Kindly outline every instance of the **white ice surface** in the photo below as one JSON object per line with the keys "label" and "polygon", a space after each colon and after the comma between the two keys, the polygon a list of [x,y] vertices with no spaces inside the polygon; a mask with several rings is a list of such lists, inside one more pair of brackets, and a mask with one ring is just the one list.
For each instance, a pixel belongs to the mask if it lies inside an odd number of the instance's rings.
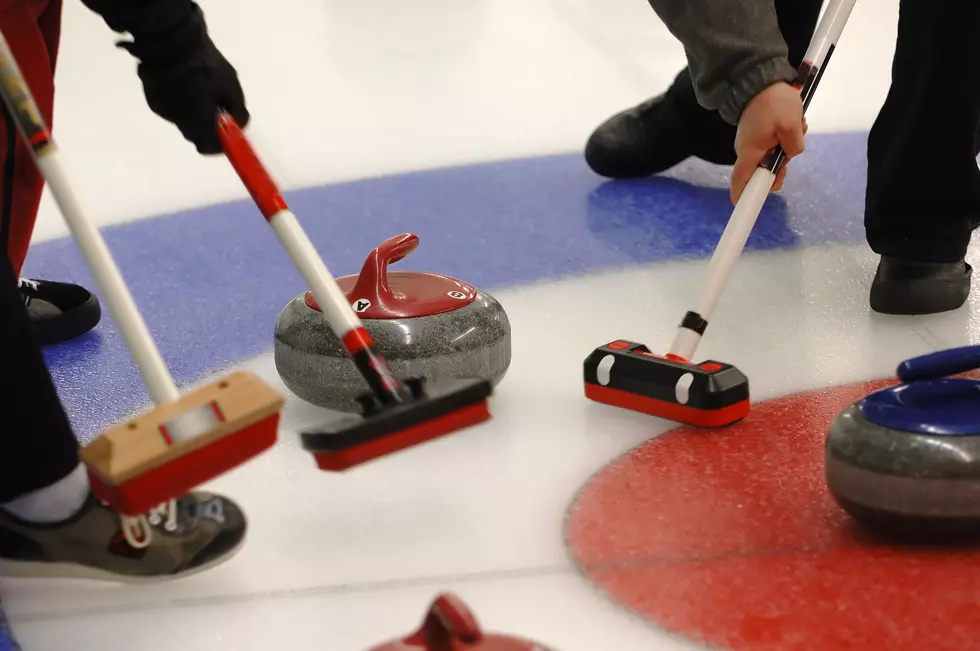
{"label": "white ice surface", "polygon": [[[135,587],[59,581],[4,581],[1,595],[19,638],[28,649],[87,651],[107,648],[121,630],[152,629],[151,622],[170,622],[164,635],[145,635],[138,649],[211,648],[218,641],[238,650],[260,649],[277,640],[293,649],[361,650],[370,639],[407,632],[433,594],[449,588],[470,597],[488,626],[537,637],[565,651],[594,651],[598,637],[616,649],[672,649],[678,644],[609,605],[575,574],[563,542],[562,521],[568,505],[587,478],[618,455],[669,427],[660,420],[588,402],[582,395],[581,361],[592,348],[618,336],[644,342],[654,349],[664,348],[703,269],[704,261],[651,265],[495,292],[513,323],[513,365],[492,402],[492,422],[342,474],[320,473],[300,446],[296,432],[319,422],[324,412],[293,399],[287,404],[280,443],[270,452],[210,486],[235,497],[247,510],[252,527],[247,547],[229,563],[205,574],[172,583]],[[738,268],[697,358],[719,357],[737,365],[752,378],[754,399],[888,375],[899,359],[978,338],[968,316],[962,316],[963,333],[951,328],[952,317],[885,318],[868,312],[866,294],[869,279],[862,247],[841,246],[749,255]],[[243,365],[281,388],[270,354]],[[595,317],[615,305],[615,322]]]}

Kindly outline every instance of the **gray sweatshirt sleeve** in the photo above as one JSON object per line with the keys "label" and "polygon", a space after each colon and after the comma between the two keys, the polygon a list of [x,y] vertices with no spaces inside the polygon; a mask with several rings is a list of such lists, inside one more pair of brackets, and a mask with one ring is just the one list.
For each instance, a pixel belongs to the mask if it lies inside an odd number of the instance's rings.
{"label": "gray sweatshirt sleeve", "polygon": [[736,125],[746,104],[761,91],[777,81],[793,81],[797,72],[789,63],[787,46],[779,30],[773,0],[648,0],[670,32],[684,45],[698,102],[706,108],[717,110],[726,122]]}

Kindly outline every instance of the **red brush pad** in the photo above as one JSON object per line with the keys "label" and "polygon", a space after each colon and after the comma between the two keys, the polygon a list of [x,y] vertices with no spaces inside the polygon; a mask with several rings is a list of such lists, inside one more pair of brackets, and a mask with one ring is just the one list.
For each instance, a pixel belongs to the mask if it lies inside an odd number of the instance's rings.
{"label": "red brush pad", "polygon": [[89,477],[93,493],[121,514],[135,516],[145,513],[167,501],[185,494],[192,489],[233,469],[267,450],[276,443],[280,414],[276,413],[248,427],[223,437],[208,445],[134,478],[118,486],[107,485],[101,477],[89,469]]}
{"label": "red brush pad", "polygon": [[746,399],[738,403],[717,410],[701,410],[686,406],[597,385],[585,383],[585,394],[588,399],[601,403],[643,413],[673,421],[703,428],[716,428],[728,426],[745,418],[750,413],[750,400]]}
{"label": "red brush pad", "polygon": [[485,401],[465,407],[440,417],[342,450],[326,452],[314,452],[313,456],[319,469],[327,471],[343,471],[353,467],[447,435],[488,420],[491,416],[488,403]]}

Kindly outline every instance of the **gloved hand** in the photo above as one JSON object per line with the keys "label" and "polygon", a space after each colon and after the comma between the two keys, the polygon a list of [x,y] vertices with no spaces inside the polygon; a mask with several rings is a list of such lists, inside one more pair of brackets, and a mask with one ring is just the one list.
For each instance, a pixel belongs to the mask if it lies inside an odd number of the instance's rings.
{"label": "gloved hand", "polygon": [[187,140],[194,144],[200,154],[217,154],[222,152],[216,126],[217,113],[222,108],[232,115],[241,127],[245,127],[250,118],[236,70],[219,51],[209,36],[203,13],[198,5],[190,0],[82,0],[86,5],[101,15],[113,30],[132,34],[133,40],[116,43],[139,60],[138,75],[142,82],[146,101],[153,112],[176,126]]}

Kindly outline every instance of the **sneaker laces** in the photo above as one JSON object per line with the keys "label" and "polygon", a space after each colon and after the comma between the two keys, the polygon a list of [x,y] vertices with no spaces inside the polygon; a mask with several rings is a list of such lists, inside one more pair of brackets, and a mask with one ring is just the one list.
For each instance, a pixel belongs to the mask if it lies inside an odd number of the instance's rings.
{"label": "sneaker laces", "polygon": [[25,306],[29,306],[33,298],[37,296],[40,290],[39,283],[38,281],[22,278],[18,279],[18,289],[23,296]]}
{"label": "sneaker laces", "polygon": [[172,532],[178,528],[178,512],[176,499],[172,499],[159,505],[148,512],[138,517],[120,516],[122,531],[127,542],[135,549],[143,549],[150,545],[153,537],[153,528],[162,526],[165,531]]}

